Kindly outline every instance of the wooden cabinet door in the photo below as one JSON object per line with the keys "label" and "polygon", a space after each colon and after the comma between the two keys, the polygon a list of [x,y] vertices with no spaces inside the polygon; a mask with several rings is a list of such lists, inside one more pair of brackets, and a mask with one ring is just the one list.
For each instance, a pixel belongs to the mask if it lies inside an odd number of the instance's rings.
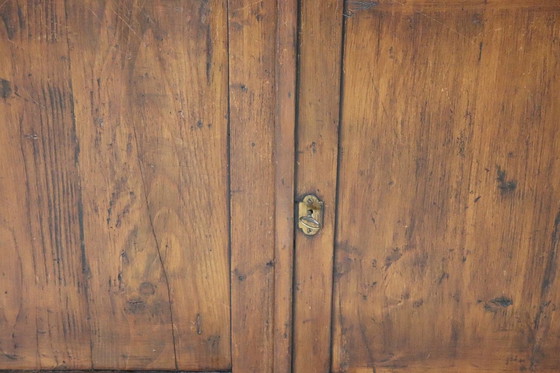
{"label": "wooden cabinet door", "polygon": [[0,207],[0,369],[158,369],[213,370],[230,368],[230,308],[227,117],[228,112],[227,37],[226,1],[8,1],[0,2],[0,119],[2,126],[0,133]]}
{"label": "wooden cabinet door", "polygon": [[75,0],[8,0],[0,4],[0,370],[176,370],[185,371],[286,372],[290,370],[294,168],[296,0]]}
{"label": "wooden cabinet door", "polygon": [[560,370],[560,281],[558,274],[560,228],[560,3],[534,0],[502,1],[427,0],[347,2],[343,9],[340,1],[317,2],[302,0],[301,13],[297,193],[313,192],[325,201],[325,229],[312,239],[299,234],[296,240],[294,318],[294,372],[502,372],[517,371],[556,372]]}
{"label": "wooden cabinet door", "polygon": [[[557,272],[560,235],[560,3],[543,0],[408,0],[404,1],[188,0],[0,0],[0,370],[156,370],[260,372],[552,372],[560,370],[560,287]],[[325,202],[320,234],[310,237],[294,230],[294,203],[310,192]]]}

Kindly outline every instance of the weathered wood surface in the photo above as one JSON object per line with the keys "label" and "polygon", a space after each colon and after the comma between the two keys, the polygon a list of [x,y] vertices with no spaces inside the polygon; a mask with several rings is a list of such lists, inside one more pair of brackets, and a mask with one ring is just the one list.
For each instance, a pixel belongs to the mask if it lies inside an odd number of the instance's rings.
{"label": "weathered wood surface", "polygon": [[[560,4],[536,0],[357,2],[300,2],[298,126],[294,134],[296,2],[235,0],[103,1],[9,1],[0,1],[0,310],[0,369],[108,369],[231,370],[238,372],[286,372],[291,368],[292,260],[295,259],[293,320],[294,372],[398,372],[559,371],[560,365],[558,250],[560,239],[560,106]],[[294,176],[297,181],[296,194],[315,193],[326,202],[323,232],[311,239],[297,233],[292,253]],[[297,138],[297,161],[294,175],[294,142]],[[342,119],[339,136],[339,105],[342,100]]]}
{"label": "weathered wood surface", "polygon": [[[60,370],[2,370],[3,373],[50,373],[61,372]],[[126,373],[163,373],[170,372],[169,370],[127,370]],[[122,370],[95,370],[96,373],[112,373],[123,372]],[[81,370],[64,370],[63,373],[83,373],[87,371]],[[225,371],[222,370],[218,371],[204,371],[204,373],[231,373],[231,371]],[[195,373],[187,371],[177,370],[176,373]]]}
{"label": "weathered wood surface", "polygon": [[276,55],[276,105],[274,158],[275,162],[275,251],[274,326],[274,355],[273,372],[290,372],[292,363],[293,289],[294,233],[295,226],[294,219],[295,139],[296,103],[296,67],[298,7],[297,0],[277,0]]}
{"label": "weathered wood surface", "polygon": [[228,243],[227,129],[227,13],[225,1],[7,1],[0,2],[0,119],[2,123],[0,163],[0,251],[0,367],[23,369],[175,369],[200,370],[227,369],[231,366]]}
{"label": "weathered wood surface", "polygon": [[516,1],[513,7],[496,0],[463,9],[454,5],[460,2],[432,1],[435,8],[391,6],[391,12],[350,2],[346,17],[343,97],[335,274],[333,372],[437,372],[522,371],[549,372],[560,370],[560,283],[558,279],[558,248],[560,240],[560,54],[560,16],[559,7],[542,8],[544,2]]}
{"label": "weathered wood surface", "polygon": [[[511,9],[527,9],[552,10],[557,9],[560,5],[559,1],[539,0],[377,0],[361,1],[347,0],[347,11],[346,16],[351,16],[354,11],[358,12],[370,9],[375,9],[375,12],[393,11],[414,13],[418,12],[447,11],[453,10],[458,11],[469,10],[467,11],[478,10],[483,11],[488,10]],[[361,17],[366,17],[369,15],[361,13]]]}
{"label": "weathered wood surface", "polygon": [[332,277],[337,168],[341,47],[343,2],[336,0],[323,1],[303,0],[300,7],[299,71],[298,100],[296,189],[299,201],[306,194],[311,193],[316,195],[325,203],[323,228],[318,235],[311,237],[304,236],[300,231],[296,234],[294,272],[294,372],[330,372],[331,314]]}
{"label": "weathered wood surface", "polygon": [[257,2],[249,0],[230,0],[228,6],[229,21],[230,152],[231,206],[232,334],[233,372],[290,372],[291,360],[293,233],[295,90],[295,61],[297,18],[297,4],[295,0],[284,1],[268,0]]}
{"label": "weathered wood surface", "polygon": [[275,246],[275,206],[274,202],[276,179],[273,154],[274,149],[276,94],[275,84],[276,0],[267,0],[258,2],[239,0],[229,0],[229,43],[230,63],[229,67],[230,105],[230,169],[231,191],[231,246],[232,348],[234,372],[271,372],[273,367],[274,330]]}
{"label": "weathered wood surface", "polygon": [[[79,153],[76,124],[72,107],[73,102],[63,1],[51,2],[29,7],[24,3],[2,2],[0,33],[0,80],[0,117],[2,121],[0,164],[2,175],[0,179],[0,237],[2,256],[0,263],[0,342],[0,365],[4,368],[29,368],[65,366],[91,368],[90,330],[88,321],[87,278],[84,256],[84,232],[82,220],[83,198],[80,192],[81,178],[77,157]],[[60,18],[56,23],[49,20],[54,17]]]}

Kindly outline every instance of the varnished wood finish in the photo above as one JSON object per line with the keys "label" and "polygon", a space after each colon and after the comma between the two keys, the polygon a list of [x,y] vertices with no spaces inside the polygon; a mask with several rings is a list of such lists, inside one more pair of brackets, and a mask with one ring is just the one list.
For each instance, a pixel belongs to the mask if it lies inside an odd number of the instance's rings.
{"label": "varnished wood finish", "polygon": [[229,76],[230,98],[230,168],[231,190],[231,243],[232,351],[234,372],[271,372],[273,367],[274,296],[275,282],[274,262],[275,256],[275,206],[274,202],[276,179],[273,156],[275,136],[275,112],[276,108],[275,91],[276,1],[229,0]]}
{"label": "varnished wood finish", "polygon": [[340,69],[343,2],[336,0],[321,1],[301,0],[300,23],[298,107],[296,187],[298,198],[310,193],[317,195],[324,203],[324,220],[322,229],[316,236],[308,237],[297,231],[295,246],[294,279],[294,358],[293,370],[298,373],[317,372],[330,372],[331,308],[333,255],[333,244],[335,213],[338,133],[339,113]]}
{"label": "varnished wood finish", "polygon": [[233,372],[290,372],[291,362],[293,234],[295,92],[295,61],[297,18],[297,2],[293,0],[281,1],[269,0],[258,2],[247,0],[229,0],[229,12],[230,157],[231,199],[232,337]]}
{"label": "varnished wood finish", "polygon": [[274,264],[275,268],[274,325],[274,357],[273,372],[290,372],[292,360],[292,293],[294,234],[294,210],[295,142],[296,58],[298,9],[297,0],[278,0],[277,4],[276,67],[276,98],[275,143],[274,155],[275,161],[275,255]]}
{"label": "varnished wood finish", "polygon": [[[50,373],[61,372],[60,370],[2,370],[3,373]],[[126,373],[163,373],[170,372],[169,370],[127,370]],[[95,370],[96,373],[114,373],[123,372],[122,370]],[[78,370],[64,370],[63,373],[83,373],[88,371]],[[229,371],[225,371],[222,370],[218,371],[204,371],[204,373],[232,373]],[[174,371],[180,373],[193,373],[195,372],[183,371]]]}
{"label": "varnished wood finish", "polygon": [[[326,373],[451,372],[556,372],[560,370],[560,286],[557,269],[560,240],[560,3],[542,0],[424,0],[380,1],[242,0],[0,0],[0,369],[59,370],[151,370]],[[294,230],[294,201],[311,192],[325,202],[324,226],[318,235],[310,238]],[[299,16],[299,83],[296,90],[296,26]]]}
{"label": "varnished wood finish", "polygon": [[166,369],[207,370],[230,369],[227,158],[227,18],[225,1],[10,1],[1,2],[0,40],[2,91],[0,106],[2,124],[0,241],[2,245],[0,311],[0,368],[35,369]]}
{"label": "varnished wood finish", "polygon": [[8,1],[0,5],[0,55],[2,59],[0,66],[0,117],[2,122],[0,164],[1,173],[0,184],[0,237],[2,255],[0,262],[0,367],[5,368],[53,368],[63,366],[71,368],[91,368],[91,332],[88,320],[87,269],[84,253],[84,230],[81,218],[83,207],[76,122],[73,110],[73,102],[64,3],[60,1],[39,3],[29,7],[25,2]]}
{"label": "varnished wood finish", "polygon": [[[519,9],[528,9],[551,10],[558,9],[560,5],[557,1],[541,0],[399,0],[357,1],[347,0],[348,5],[346,15],[348,17],[354,13],[374,8],[376,12],[390,11],[407,12],[427,12],[434,11],[465,10],[476,10]],[[363,18],[368,16],[362,13]]]}
{"label": "varnished wood finish", "polygon": [[463,9],[454,2],[432,1],[436,9],[392,6],[391,12],[351,4],[346,20],[341,146],[335,274],[333,372],[495,372],[518,371],[551,372],[560,370],[560,284],[557,277],[560,213],[560,125],[560,9],[540,7],[536,1],[515,1],[518,6],[508,7],[506,2],[494,1]]}

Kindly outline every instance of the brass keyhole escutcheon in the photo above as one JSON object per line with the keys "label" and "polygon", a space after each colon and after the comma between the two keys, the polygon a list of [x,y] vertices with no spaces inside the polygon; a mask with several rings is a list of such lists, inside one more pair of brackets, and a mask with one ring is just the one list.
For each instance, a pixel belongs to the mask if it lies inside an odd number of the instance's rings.
{"label": "brass keyhole escutcheon", "polygon": [[322,227],[323,213],[323,202],[319,200],[316,196],[311,194],[303,197],[302,201],[298,203],[298,226],[304,234],[311,236],[317,234]]}

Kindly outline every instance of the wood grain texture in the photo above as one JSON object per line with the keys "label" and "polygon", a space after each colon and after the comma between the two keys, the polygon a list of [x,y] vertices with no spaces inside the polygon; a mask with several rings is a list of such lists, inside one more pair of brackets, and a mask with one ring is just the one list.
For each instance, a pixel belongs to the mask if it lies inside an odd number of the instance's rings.
{"label": "wood grain texture", "polygon": [[276,176],[274,164],[276,92],[275,81],[275,33],[277,17],[277,3],[273,0],[258,1],[244,0],[230,0],[228,4],[230,115],[230,174],[231,196],[231,243],[232,355],[233,372],[271,372],[273,368],[275,263],[275,194]]}
{"label": "wood grain texture", "polygon": [[558,125],[560,92],[560,13],[554,9],[490,9],[391,13],[363,10],[347,18],[344,64],[344,89],[335,274],[333,372],[496,372],[519,371],[551,372],[560,370],[559,284],[557,277],[560,213],[560,129]]}
{"label": "wood grain texture", "polygon": [[232,325],[232,364],[234,372],[289,372],[291,368],[293,245],[294,222],[293,218],[295,139],[295,104],[297,21],[297,0],[279,1],[271,0],[256,2],[248,0],[229,0],[229,21],[230,146],[231,211]]}
{"label": "wood grain texture", "polygon": [[324,203],[324,216],[323,227],[318,235],[309,237],[297,232],[295,244],[294,311],[294,357],[293,372],[330,372],[331,311],[333,254],[337,167],[340,79],[340,69],[343,4],[341,1],[311,1],[303,0],[300,4],[300,24],[297,145],[296,189],[299,200],[306,194],[311,193],[317,195]]}
{"label": "wood grain texture", "polygon": [[87,263],[83,251],[83,223],[80,217],[83,203],[80,188],[78,132],[73,109],[73,100],[68,51],[64,3],[48,1],[32,4],[11,1],[3,2],[0,8],[0,40],[1,70],[0,118],[2,122],[0,164],[2,175],[0,179],[0,242],[1,246],[0,275],[0,367],[6,368],[91,368],[90,329],[88,318],[88,302],[85,292]]}
{"label": "wood grain texture", "polygon": [[0,103],[6,128],[1,141],[11,148],[2,152],[3,169],[8,171],[0,184],[12,208],[2,216],[2,251],[9,259],[2,269],[3,305],[1,309],[0,360],[1,368],[148,369],[216,370],[230,368],[227,149],[227,22],[225,1],[67,1],[21,2],[7,1],[0,7],[3,23],[0,45],[2,56],[9,56],[10,64],[2,65],[1,77],[9,82],[10,92]]}
{"label": "wood grain texture", "polygon": [[[60,370],[2,370],[3,373],[50,373],[61,372]],[[127,370],[126,373],[162,373],[169,372],[169,370]],[[111,373],[124,372],[121,370],[95,370],[95,372],[102,373]],[[86,372],[83,370],[64,370],[64,373],[81,373]],[[225,371],[222,370],[218,371],[204,371],[204,373],[232,373],[229,371]],[[176,373],[195,373],[187,371],[177,370]]]}
{"label": "wood grain texture", "polygon": [[355,13],[361,13],[361,17],[366,16],[362,11],[373,10],[376,12],[391,11],[395,11],[409,13],[420,12],[437,12],[447,10],[464,11],[464,10],[515,9],[523,9],[556,10],[560,9],[560,4],[558,1],[540,0],[381,0],[375,1],[371,0],[367,1],[347,0],[347,8],[345,14],[349,18]]}
{"label": "wood grain texture", "polygon": [[275,163],[275,257],[274,261],[275,271],[274,306],[274,357],[273,372],[290,372],[292,361],[292,308],[293,290],[294,208],[295,149],[296,69],[297,34],[298,7],[297,0],[279,0],[277,4],[276,51],[276,98],[275,147],[274,151]]}

